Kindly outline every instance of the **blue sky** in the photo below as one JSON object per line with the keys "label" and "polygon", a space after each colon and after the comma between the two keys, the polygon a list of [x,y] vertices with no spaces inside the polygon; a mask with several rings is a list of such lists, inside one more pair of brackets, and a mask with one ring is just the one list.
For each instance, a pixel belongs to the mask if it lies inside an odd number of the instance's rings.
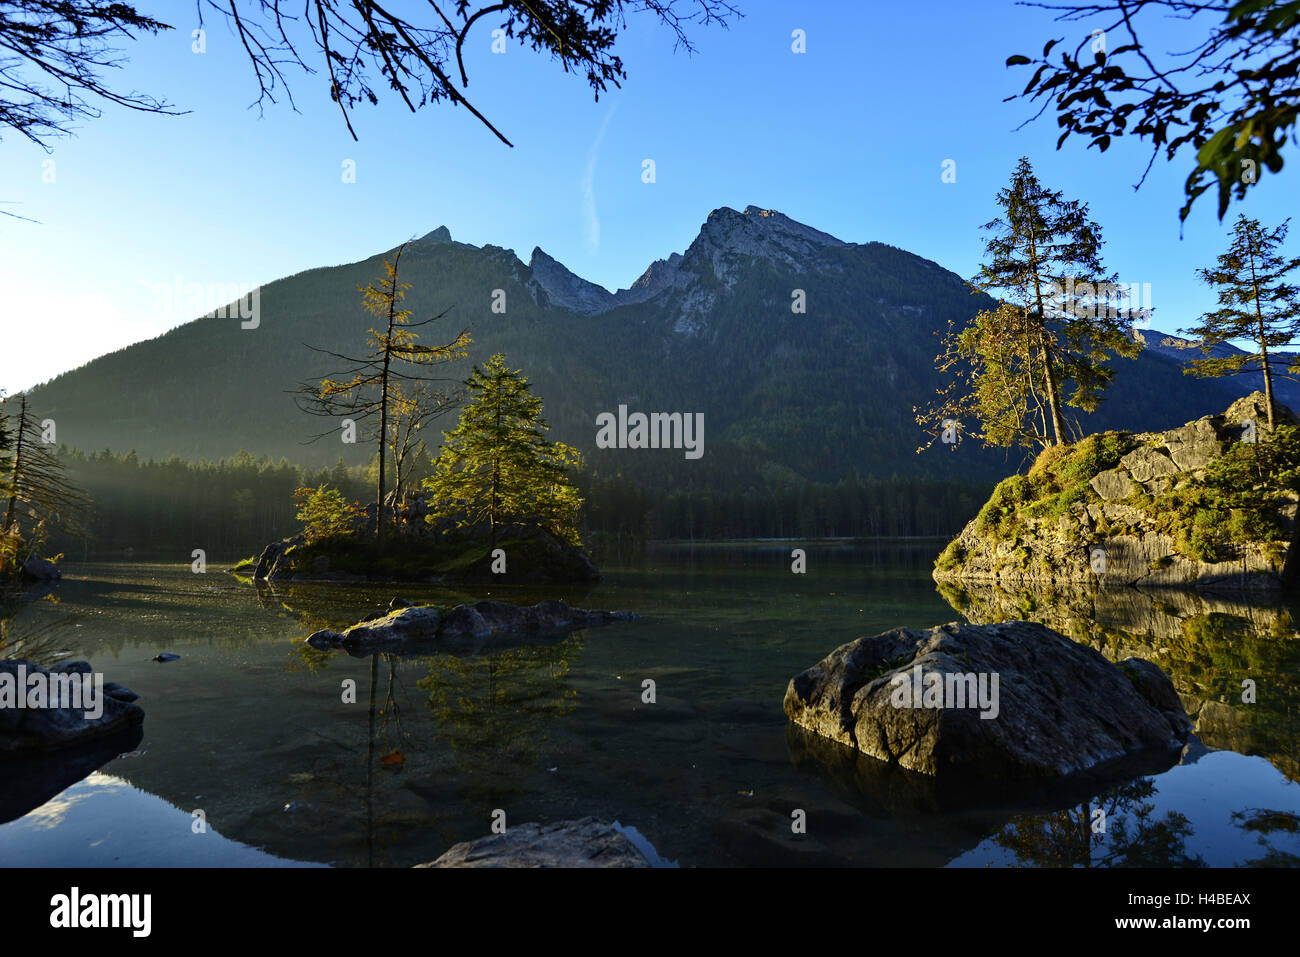
{"label": "blue sky", "polygon": [[[1213,304],[1213,294],[1192,275],[1225,247],[1232,216],[1219,224],[1212,195],[1202,197],[1181,235],[1177,215],[1188,166],[1158,161],[1140,192],[1132,190],[1147,160],[1148,146],[1118,141],[1104,156],[1072,140],[1059,153],[1051,116],[1014,131],[1032,110],[1025,102],[1002,103],[1028,76],[1003,65],[1008,54],[1037,51],[1048,37],[1081,34],[1081,26],[1054,23],[1045,11],[992,0],[906,5],[865,2],[778,3],[737,0],[746,16],[726,28],[693,29],[696,53],[673,52],[672,36],[647,16],[634,15],[618,47],[629,75],[624,87],[594,101],[583,79],[516,45],[493,55],[489,24],[471,41],[469,97],[516,145],[508,149],[465,111],[440,104],[412,114],[390,96],[353,114],[360,142],[352,141],[319,76],[290,75],[299,113],[282,101],[259,114],[251,67],[224,23],[209,18],[205,54],[192,53],[193,5],[140,0],[138,7],[173,24],[177,30],[130,45],[117,84],[164,96],[190,114],[175,118],[108,107],[47,153],[6,131],[0,145],[0,200],[40,225],[0,217],[0,306],[5,312],[6,348],[0,355],[0,386],[14,392],[195,317],[156,294],[159,284],[259,284],[312,267],[358,260],[446,224],[457,241],[512,247],[525,261],[538,245],[580,275],[612,289],[629,285],[652,260],[684,249],[714,207],[767,206],[851,242],[880,241],[908,249],[969,277],[983,252],[979,226],[995,215],[994,197],[1024,153],[1047,185],[1088,201],[1106,240],[1105,261],[1126,282],[1151,283],[1157,329],[1186,327]],[[1296,207],[1296,172],[1266,179],[1240,210],[1273,224]],[[1153,45],[1185,49],[1187,36],[1166,28]],[[943,160],[956,161],[957,182],[941,182]],[[795,28],[806,32],[807,53],[790,50]],[[656,183],[642,183],[642,162],[655,160]],[[346,159],[356,163],[356,183],[341,181]],[[54,160],[54,183],[43,182],[46,160]]]}

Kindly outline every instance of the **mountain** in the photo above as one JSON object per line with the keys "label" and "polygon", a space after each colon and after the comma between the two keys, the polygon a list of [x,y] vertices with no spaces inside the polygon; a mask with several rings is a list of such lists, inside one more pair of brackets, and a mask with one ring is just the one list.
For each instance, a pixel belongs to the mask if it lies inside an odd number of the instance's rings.
{"label": "mountain", "polygon": [[[1179,364],[1185,364],[1189,359],[1218,358],[1243,354],[1242,350],[1228,343],[1215,344],[1207,353],[1196,342],[1174,335],[1152,331],[1143,335],[1146,348]],[[1286,352],[1269,353],[1269,365],[1273,375],[1273,387],[1275,401],[1292,409],[1300,408],[1300,384],[1280,376],[1289,375],[1288,369],[1300,360],[1300,355]],[[1264,379],[1258,363],[1248,363],[1245,370],[1235,377],[1231,392],[1244,394],[1264,390]]]}
{"label": "mountain", "polygon": [[[412,284],[406,300],[417,320],[449,309],[447,317],[421,330],[426,342],[442,342],[466,326],[473,333],[472,362],[500,351],[528,376],[543,400],[554,438],[575,444],[601,474],[620,472],[655,488],[709,487],[739,489],[863,476],[998,478],[1021,463],[1021,453],[984,450],[972,443],[915,454],[921,439],[912,412],[939,384],[932,365],[941,330],[991,304],[938,264],[887,244],[846,242],[770,209],[714,209],[685,250],[654,262],[629,288],[611,292],[577,276],[538,247],[525,264],[509,249],[456,242],[444,226],[415,242],[402,259],[401,279]],[[369,448],[343,445],[336,435],[308,444],[324,423],[299,411],[289,393],[301,382],[340,372],[335,363],[307,346],[357,355],[373,319],[361,310],[357,288],[380,275],[389,250],[357,263],[311,270],[262,286],[258,328],[243,329],[239,318],[204,317],[61,375],[30,393],[33,408],[57,421],[60,441],[85,449],[136,450],[141,457],[219,458],[243,449],[310,465],[366,461]],[[1221,408],[1250,387],[1183,376],[1181,354],[1160,345],[1135,360],[1117,360],[1117,381],[1087,429],[1163,429]],[[625,405],[630,412],[703,413],[705,455],[689,460],[681,449],[604,449],[596,447],[597,417]]]}

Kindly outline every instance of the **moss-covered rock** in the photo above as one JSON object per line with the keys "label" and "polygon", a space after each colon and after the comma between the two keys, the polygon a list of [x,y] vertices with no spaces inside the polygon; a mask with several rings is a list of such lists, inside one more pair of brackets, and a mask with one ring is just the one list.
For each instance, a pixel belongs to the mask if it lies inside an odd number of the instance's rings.
{"label": "moss-covered rock", "polygon": [[933,576],[939,581],[1150,585],[1227,592],[1276,590],[1292,579],[1300,483],[1300,421],[1288,410],[1280,407],[1276,432],[1267,432],[1262,393],[1257,392],[1234,403],[1223,415],[1207,416],[1176,429],[1158,433],[1107,432],[1043,451],[1026,475],[1014,475],[1000,483],[979,513],[937,559]]}
{"label": "moss-covered rock", "polygon": [[397,536],[386,541],[381,551],[370,537],[350,535],[308,540],[301,535],[268,545],[252,567],[251,578],[256,581],[320,580],[423,581],[450,583],[550,584],[596,582],[601,576],[587,555],[578,547],[550,533],[536,529],[511,528],[494,544],[479,536]]}

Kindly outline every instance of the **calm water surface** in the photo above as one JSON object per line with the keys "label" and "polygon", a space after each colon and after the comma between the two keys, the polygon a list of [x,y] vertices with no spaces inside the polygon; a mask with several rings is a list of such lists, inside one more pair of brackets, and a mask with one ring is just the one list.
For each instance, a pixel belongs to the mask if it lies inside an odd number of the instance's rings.
{"label": "calm water surface", "polygon": [[[666,862],[681,866],[748,865],[938,866],[1300,863],[1300,645],[1288,609],[1215,605],[1178,597],[1086,605],[1002,595],[940,595],[928,574],[935,547],[809,547],[809,573],[793,575],[786,546],[664,549],[606,568],[606,584],[537,590],[498,587],[467,594],[425,586],[298,585],[259,591],[216,570],[194,575],[188,565],[72,565],[52,597],[24,605],[5,625],[10,653],[47,663],[75,657],[142,695],[143,735],[80,762],[0,768],[0,865],[411,866],[435,858],[455,842],[485,835],[498,808],[511,824],[594,816],[618,822]],[[1064,791],[976,801],[846,756],[788,728],[780,705],[789,679],[847,640],[899,625],[926,626],[963,618],[1038,617],[1116,657],[1140,653],[1165,666],[1197,721],[1198,741],[1142,776],[1073,785]],[[386,605],[395,594],[416,601],[564,599],[584,607],[634,609],[644,619],[460,656],[434,652],[363,657],[313,651],[301,639],[320,627],[342,627]],[[1258,682],[1257,703],[1240,703],[1243,677]],[[806,812],[807,834],[792,834],[792,813]],[[642,703],[644,680],[655,681],[656,703]],[[149,660],[161,651],[181,655],[169,664]],[[356,703],[342,700],[354,681]]]}

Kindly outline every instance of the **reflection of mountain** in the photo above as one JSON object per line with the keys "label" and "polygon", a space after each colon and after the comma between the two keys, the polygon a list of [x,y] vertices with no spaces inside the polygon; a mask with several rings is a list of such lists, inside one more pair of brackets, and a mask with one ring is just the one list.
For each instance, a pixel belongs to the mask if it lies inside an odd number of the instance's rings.
{"label": "reflection of mountain", "polygon": [[[1195,725],[1196,735],[1209,747],[1263,756],[1291,780],[1300,782],[1300,714],[1300,639],[1295,625],[1300,613],[1286,605],[1247,604],[1178,590],[1148,591],[1129,588],[1057,590],[1051,592],[1009,591],[993,584],[941,584],[939,590],[955,609],[975,624],[1026,618],[1038,621],[1117,660],[1133,655],[1156,662],[1170,677]],[[1243,703],[1243,681],[1255,682],[1256,703]]]}
{"label": "reflection of mountain", "polygon": [[75,748],[63,749],[47,754],[0,762],[0,824],[14,820],[37,808],[121,754],[135,749],[143,737],[143,727],[135,726],[115,734],[97,739]]}
{"label": "reflection of mountain", "polygon": [[203,832],[195,832],[193,814],[112,774],[94,772],[40,805],[38,810],[0,828],[0,863],[7,865],[69,868],[186,867],[304,867],[312,863],[277,857],[224,836],[210,823]]}

